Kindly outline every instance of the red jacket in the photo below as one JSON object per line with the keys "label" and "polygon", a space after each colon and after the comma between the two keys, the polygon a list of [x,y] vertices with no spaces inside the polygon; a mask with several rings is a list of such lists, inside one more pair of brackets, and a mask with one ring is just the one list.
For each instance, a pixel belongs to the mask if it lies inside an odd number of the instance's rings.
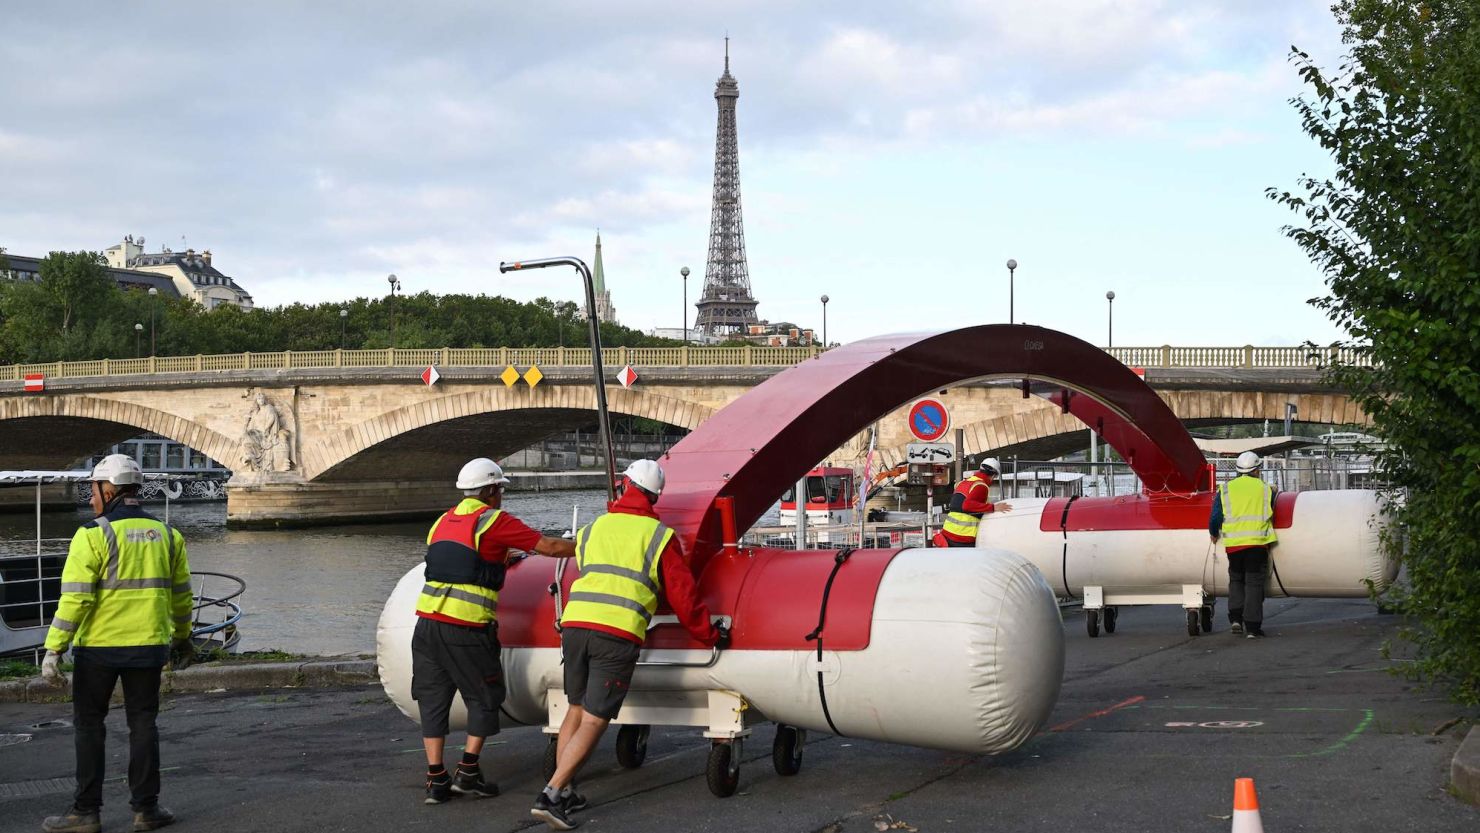
{"label": "red jacket", "polygon": [[[977,470],[956,485],[947,512],[962,512],[978,516],[995,511],[995,505],[988,500],[990,492],[990,479]],[[934,536],[933,543],[937,546],[947,546],[947,542],[972,543],[975,539],[958,536],[941,530]]]}
{"label": "red jacket", "polygon": [[[698,594],[695,578],[683,554],[679,540],[676,533],[658,556],[662,580],[662,594],[680,622],[695,640],[706,646],[714,645],[719,635],[710,620],[710,613]],[[629,488],[615,501],[608,504],[608,512],[637,515],[657,519],[658,515],[643,493],[635,488]],[[579,627],[604,633],[642,644],[633,635],[624,631],[597,623],[571,621],[564,627]]]}

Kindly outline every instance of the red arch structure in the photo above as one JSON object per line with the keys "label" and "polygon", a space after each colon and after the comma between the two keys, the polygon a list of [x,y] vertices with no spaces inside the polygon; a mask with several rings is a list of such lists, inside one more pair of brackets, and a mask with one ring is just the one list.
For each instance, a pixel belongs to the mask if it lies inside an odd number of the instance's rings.
{"label": "red arch structure", "polygon": [[1131,370],[1099,348],[1061,332],[1035,326],[993,324],[939,333],[889,335],[855,342],[784,371],[726,406],[664,455],[666,485],[657,511],[685,539],[697,574],[722,544],[717,498],[732,497],[736,527],[743,531],[755,523],[783,492],[815,464],[879,418],[919,396],[968,381],[986,378],[1021,379],[1024,391],[1048,397],[1092,427],[1127,460],[1149,491],[1196,492],[1204,458],[1170,408]]}

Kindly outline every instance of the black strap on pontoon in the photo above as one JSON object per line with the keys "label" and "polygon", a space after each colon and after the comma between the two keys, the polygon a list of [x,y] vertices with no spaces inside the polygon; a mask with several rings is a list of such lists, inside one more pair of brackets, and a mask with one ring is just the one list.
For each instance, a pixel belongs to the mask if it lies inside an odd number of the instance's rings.
{"label": "black strap on pontoon", "polygon": [[818,665],[817,676],[820,701],[825,718],[834,736],[843,736],[834,723],[827,704],[822,666],[823,648],[823,634],[829,597],[836,576],[843,565],[854,552],[855,548],[842,548],[835,557],[835,563],[826,582],[819,612],[818,626],[804,638],[808,641],[815,641],[817,645],[817,659]]}
{"label": "black strap on pontoon", "polygon": [[1072,597],[1067,579],[1067,517],[1073,502],[1078,499],[1080,495],[1074,495],[1069,498],[1064,507],[1060,523],[1063,540],[1062,565],[1061,570],[1063,586],[1066,597]]}

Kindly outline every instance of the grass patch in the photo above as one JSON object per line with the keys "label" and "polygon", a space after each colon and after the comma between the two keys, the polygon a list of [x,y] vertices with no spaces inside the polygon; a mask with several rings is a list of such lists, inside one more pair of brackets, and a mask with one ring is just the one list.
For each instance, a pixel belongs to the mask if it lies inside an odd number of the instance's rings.
{"label": "grass patch", "polygon": [[270,663],[304,661],[311,658],[306,655],[292,653],[276,649],[243,652],[234,654],[228,653],[218,647],[210,650],[198,653],[196,659],[196,664],[227,664]]}
{"label": "grass patch", "polygon": [[37,676],[40,672],[39,667],[28,662],[13,660],[2,660],[0,664],[0,680],[7,679],[23,679]]}

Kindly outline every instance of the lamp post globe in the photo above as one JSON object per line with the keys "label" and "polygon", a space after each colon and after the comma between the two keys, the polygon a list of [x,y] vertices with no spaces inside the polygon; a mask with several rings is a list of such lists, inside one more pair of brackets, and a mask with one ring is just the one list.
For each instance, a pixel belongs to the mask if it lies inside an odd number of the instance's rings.
{"label": "lamp post globe", "polygon": [[824,294],[820,299],[822,304],[823,320],[823,348],[826,349],[828,345],[827,330],[827,305],[830,299],[828,295]]}
{"label": "lamp post globe", "polygon": [[155,323],[158,291],[157,287],[151,287],[146,291],[151,300],[150,311],[151,320],[150,327],[151,342],[150,347],[152,356],[156,354]]}
{"label": "lamp post globe", "polygon": [[1014,308],[1014,276],[1018,263],[1015,259],[1007,259],[1006,265],[1009,270],[1009,284],[1010,288],[1009,311],[1009,324],[1015,323]]}
{"label": "lamp post globe", "polygon": [[390,307],[391,329],[391,346],[393,350],[396,346],[396,325],[395,294],[401,287],[398,277],[393,273],[386,278],[390,287]]}
{"label": "lamp post globe", "polygon": [[1113,346],[1113,302],[1115,298],[1115,292],[1112,290],[1106,292],[1105,296],[1107,301],[1108,316],[1107,321],[1107,349]]}
{"label": "lamp post globe", "polygon": [[341,307],[339,311],[339,315],[341,322],[341,341],[340,350],[344,349],[346,344],[347,320],[349,312],[347,308]]}
{"label": "lamp post globe", "polygon": [[680,268],[680,273],[683,283],[683,314],[682,318],[683,336],[684,345],[687,347],[689,342],[689,337],[687,323],[687,309],[686,282],[691,270],[686,265]]}
{"label": "lamp post globe", "polygon": [[136,323],[134,326],[136,337],[136,358],[141,357],[142,353],[141,342],[143,327],[142,323]]}

